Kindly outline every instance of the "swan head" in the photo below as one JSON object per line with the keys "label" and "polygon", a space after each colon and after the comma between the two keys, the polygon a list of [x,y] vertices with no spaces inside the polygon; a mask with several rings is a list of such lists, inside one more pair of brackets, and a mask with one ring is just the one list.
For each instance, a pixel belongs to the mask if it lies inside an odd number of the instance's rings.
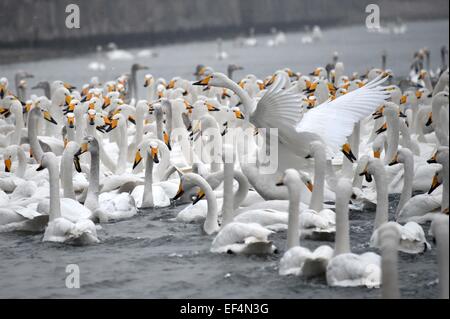
{"label": "swan head", "polygon": [[318,67],[308,75],[313,76],[320,78],[326,78],[327,76],[327,72],[325,68],[323,67]]}
{"label": "swan head", "polygon": [[245,118],[242,112],[239,107],[234,106],[231,110],[233,113],[236,119],[240,119],[241,120],[245,119]]}
{"label": "swan head", "polygon": [[300,171],[299,170],[300,177],[302,182],[303,182],[310,192],[312,192],[314,187],[311,177],[307,173]]}
{"label": "swan head", "polygon": [[133,169],[135,169],[139,164],[142,161],[143,157],[142,155],[143,149],[147,148],[147,160],[151,159],[155,164],[159,163],[158,153],[159,151],[158,145],[159,144],[154,141],[150,141],[147,146],[146,144],[147,144],[145,140],[138,148],[136,152],[134,161],[133,165]]}
{"label": "swan head", "polygon": [[12,161],[17,155],[18,151],[20,147],[17,145],[9,145],[5,150],[3,154],[5,170],[5,172],[11,172]]}
{"label": "swan head", "polygon": [[389,164],[389,166],[392,166],[400,163],[404,163],[409,160],[413,160],[413,153],[407,148],[403,148],[399,149],[393,159]]}
{"label": "swan head", "polygon": [[49,110],[51,102],[46,97],[42,97],[38,99],[35,104],[36,105],[36,109],[40,110],[41,113],[45,120],[46,120],[53,124],[57,125],[57,123],[51,115]]}
{"label": "swan head", "polygon": [[434,163],[438,163],[444,165],[448,165],[449,151],[449,147],[445,146],[440,146],[430,159],[427,162],[430,164]]}
{"label": "swan head", "polygon": [[8,83],[8,79],[4,77],[3,77],[1,78],[0,79],[0,99],[3,99],[4,97],[7,93]]}
{"label": "swan head", "polygon": [[301,180],[300,175],[298,171],[294,169],[287,169],[284,173],[282,177],[281,181],[276,184],[278,186],[287,186],[288,188],[292,188],[298,187],[299,183]]}
{"label": "swan head", "polygon": [[53,92],[60,88],[65,88],[71,91],[72,90],[76,89],[76,87],[66,82],[61,81],[59,80],[55,80],[57,81],[53,81],[51,85],[51,89]]}
{"label": "swan head", "polygon": [[45,152],[41,158],[40,164],[36,170],[39,171],[44,170],[42,169],[48,168],[52,165],[56,165],[57,161],[56,155],[52,152]]}
{"label": "swan head", "polygon": [[438,188],[443,182],[444,176],[443,178],[444,173],[442,168],[438,170],[437,170],[432,179],[431,186],[428,192],[428,194],[430,194],[434,192],[434,190]]}
{"label": "swan head", "polygon": [[368,183],[372,182],[372,175],[376,174],[377,173],[381,170],[385,168],[384,167],[380,159],[376,158],[369,158],[366,165],[365,166],[362,170],[363,171],[358,172],[359,176],[365,176],[365,178]]}
{"label": "swan head", "polygon": [[438,93],[432,98],[432,104],[435,105],[441,106],[448,105],[449,103],[449,93],[446,91],[442,91]]}
{"label": "swan head", "polygon": [[75,127],[75,117],[73,113],[68,113],[65,115],[66,119],[66,126],[72,129]]}
{"label": "swan head", "polygon": [[94,153],[98,154],[99,150],[99,146],[98,142],[96,138],[92,136],[86,136],[82,141],[80,145],[78,152],[73,156],[78,157],[87,152]]}
{"label": "swan head", "polygon": [[148,87],[152,86],[155,82],[155,81],[154,77],[150,74],[146,74],[144,77],[144,87]]}
{"label": "swan head", "polygon": [[201,86],[214,87],[228,87],[228,83],[230,80],[225,74],[217,72],[213,72],[205,77],[203,79],[193,83],[193,85]]}
{"label": "swan head", "polygon": [[81,107],[81,102],[77,99],[74,98],[73,100],[72,98],[66,109],[63,110],[64,115],[65,114],[69,113],[73,113],[75,110],[76,109]]}

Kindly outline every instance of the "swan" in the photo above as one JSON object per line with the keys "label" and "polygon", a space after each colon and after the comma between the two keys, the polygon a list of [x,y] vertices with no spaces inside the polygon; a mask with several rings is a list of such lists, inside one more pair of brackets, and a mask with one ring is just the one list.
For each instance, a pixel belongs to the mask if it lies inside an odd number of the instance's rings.
{"label": "swan", "polygon": [[89,184],[84,205],[91,210],[98,219],[102,222],[107,222],[113,220],[118,220],[134,216],[137,212],[134,200],[128,193],[121,192],[120,194],[116,191],[100,193],[99,185],[100,171],[99,146],[97,139],[92,136],[86,136],[83,140],[78,151],[74,156],[78,157],[84,153],[89,152],[91,157]]}
{"label": "swan", "polygon": [[[442,165],[442,168],[436,172],[432,179],[432,184],[428,193],[414,196],[410,200],[406,202],[404,206],[400,211],[397,218],[397,222],[402,222],[415,221],[419,223],[424,223],[434,216],[436,211],[440,209],[443,213],[448,212],[449,202],[448,198],[449,186],[448,156],[449,154],[448,147],[439,147],[435,154],[427,162],[431,164],[437,163]],[[442,184],[439,195],[437,190],[434,190],[440,186]]]}
{"label": "swan", "polygon": [[[373,175],[374,177],[377,195],[377,200],[376,213],[374,225],[374,230],[370,242],[371,246],[377,248],[378,238],[380,235],[378,229],[384,224],[388,222],[388,204],[388,193],[386,187],[386,173],[383,165],[380,159],[370,158],[365,169],[359,174],[364,175]],[[424,231],[420,225],[412,221],[402,225],[395,223],[401,235],[401,240],[398,248],[400,251],[411,254],[416,254],[425,252],[431,248],[425,237]]]}
{"label": "swan", "polygon": [[[137,149],[133,168],[136,167],[143,159],[145,162],[145,178],[144,185],[139,185],[134,188],[131,194],[135,201],[137,206],[141,209],[146,208],[163,207],[167,207],[171,205],[170,198],[176,194],[178,185],[169,181],[157,183],[153,183],[153,172],[154,164],[160,163],[158,153],[162,145],[166,146],[162,141],[150,140],[141,143]],[[169,194],[165,193],[168,189]]]}
{"label": "swan", "polygon": [[233,211],[235,206],[234,201],[237,197],[232,193],[233,187],[235,154],[232,145],[226,144],[223,148],[224,174],[224,178],[223,197],[224,201],[222,209],[222,223],[221,228],[218,232],[211,245],[211,252],[215,253],[254,254],[260,255],[267,254],[276,253],[277,249],[268,238],[273,232],[256,223],[243,223],[233,220]]}
{"label": "swan", "polygon": [[327,284],[334,287],[348,287],[365,286],[369,288],[379,287],[381,280],[381,257],[373,252],[367,252],[360,255],[351,252],[349,231],[348,206],[349,201],[352,190],[352,185],[350,181],[342,177],[338,183],[336,198],[336,239],[334,253],[333,257],[329,260],[328,265],[326,270]]}
{"label": "swan", "polygon": [[207,205],[207,212],[205,220],[203,224],[203,229],[206,234],[210,235],[214,233],[218,232],[219,228],[218,219],[218,212],[216,196],[213,191],[211,187],[205,179],[199,175],[194,173],[187,173],[181,176],[179,189],[177,193],[172,200],[176,200],[182,196],[186,185],[194,185],[200,188],[200,190],[197,194],[197,198],[195,199],[194,204],[203,197],[206,197]]}
{"label": "swan", "polygon": [[59,171],[56,160],[56,156],[52,153],[47,152],[42,155],[40,165],[37,170],[41,170],[45,168],[49,171],[50,187],[49,221],[44,233],[43,242],[47,241],[63,243],[67,243],[81,245],[85,245],[99,242],[99,241],[95,224],[90,219],[82,217],[74,221],[64,216],[61,212],[61,206],[63,206],[63,210],[65,210],[65,206],[61,204],[59,192]]}
{"label": "swan", "polygon": [[280,261],[279,266],[279,275],[292,275],[310,277],[320,276],[325,274],[328,263],[333,254],[333,249],[325,245],[319,247],[313,251],[300,246],[299,241],[299,219],[301,215],[299,211],[300,197],[298,186],[301,182],[299,174],[295,169],[287,169],[284,175],[282,182],[278,183],[279,186],[286,185],[288,189],[290,198],[289,203],[289,219],[287,245],[287,249]]}
{"label": "swan", "polygon": [[399,216],[399,213],[406,203],[412,196],[413,187],[414,171],[414,158],[412,153],[408,148],[403,148],[398,150],[394,158],[389,165],[391,166],[399,163],[403,164],[404,171],[403,188],[398,205],[395,212],[395,216]]}
{"label": "swan", "polygon": [[[298,107],[301,102],[300,96],[288,93],[281,90],[285,83],[283,77],[279,76],[262,98],[258,102],[252,98],[238,85],[221,73],[214,73],[195,83],[194,85],[222,87],[229,89],[238,95],[241,101],[244,115],[256,128],[277,128],[280,142],[288,146],[286,149],[300,157],[308,156],[309,144],[312,140],[322,140],[327,147],[327,151],[333,154],[345,144],[345,139],[352,133],[354,124],[371,114],[375,109],[387,99],[389,93],[379,86],[386,80],[379,77],[361,88],[320,105],[307,112],[301,118],[301,111]],[[287,152],[279,154],[285,156]]]}

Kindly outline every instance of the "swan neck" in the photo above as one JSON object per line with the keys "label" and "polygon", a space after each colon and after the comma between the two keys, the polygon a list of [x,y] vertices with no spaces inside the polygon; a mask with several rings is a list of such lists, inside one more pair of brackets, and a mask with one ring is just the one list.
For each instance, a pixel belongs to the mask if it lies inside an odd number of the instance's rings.
{"label": "swan neck", "polygon": [[229,79],[224,83],[226,84],[224,87],[229,89],[236,93],[240,99],[242,103],[242,110],[244,114],[244,116],[248,118],[251,114],[253,105],[253,101],[246,91],[243,89],[236,83],[230,79]]}
{"label": "swan neck", "polygon": [[346,196],[336,196],[336,208],[335,206],[336,213],[336,232],[335,247],[334,256],[351,252],[350,244],[349,229],[349,198]]}
{"label": "swan neck", "polygon": [[375,221],[374,230],[379,228],[382,225],[388,221],[388,191],[386,178],[386,174],[384,168],[380,161],[376,168],[375,167],[375,172],[374,176],[376,187],[377,195],[377,199],[376,214]]}
{"label": "swan neck", "polygon": [[321,148],[314,151],[314,188],[311,197],[310,205],[310,209],[317,211],[317,212],[323,209],[324,189],[325,176],[326,164],[326,155],[324,150]]}
{"label": "swan neck", "polygon": [[50,190],[50,201],[49,220],[51,221],[57,218],[61,217],[60,199],[60,195],[59,190],[60,190],[59,175],[59,171],[56,162],[51,162],[48,167],[49,174]]}
{"label": "swan neck", "polygon": [[61,179],[63,190],[63,194],[64,198],[70,198],[75,200],[75,194],[73,186],[73,181],[72,177],[73,173],[73,158],[74,154],[66,149],[63,153],[61,161],[60,170],[61,168]]}
{"label": "swan neck", "polygon": [[404,173],[403,178],[404,182],[402,192],[400,198],[399,203],[396,209],[396,214],[398,217],[398,214],[404,206],[408,200],[412,197],[413,184],[414,174],[414,163],[413,158],[406,158],[403,164],[404,169]]}
{"label": "swan neck", "polygon": [[224,173],[223,194],[223,198],[222,217],[223,215],[222,227],[231,222],[233,218],[234,202],[233,186],[234,176],[234,167],[233,163],[229,163],[225,162],[224,165]]}
{"label": "swan neck", "polygon": [[89,184],[85,204],[90,210],[94,212],[98,207],[99,186],[100,170],[100,166],[99,149],[90,151],[91,160],[90,173]]}
{"label": "swan neck", "polygon": [[400,299],[400,291],[398,285],[398,259],[397,244],[395,240],[399,238],[391,237],[383,238],[384,243],[382,245],[382,299]]}
{"label": "swan neck", "polygon": [[287,245],[287,249],[299,246],[300,244],[299,227],[300,209],[299,211],[300,203],[300,190],[298,185],[289,185],[288,188],[289,197],[288,218],[288,224]]}
{"label": "swan neck", "polygon": [[39,164],[43,155],[43,151],[39,143],[38,138],[37,126],[40,116],[39,112],[41,111],[37,108],[33,108],[30,112],[28,118],[28,137],[33,156]]}
{"label": "swan neck", "polygon": [[151,154],[147,153],[147,157],[145,163],[145,175],[144,190],[142,202],[142,207],[154,207],[153,188],[152,190],[153,180],[153,158],[152,160]]}

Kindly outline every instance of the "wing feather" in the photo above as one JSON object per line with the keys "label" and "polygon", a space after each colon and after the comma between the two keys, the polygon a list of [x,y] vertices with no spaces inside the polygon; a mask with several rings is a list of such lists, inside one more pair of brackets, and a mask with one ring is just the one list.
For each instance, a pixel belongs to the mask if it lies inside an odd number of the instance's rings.
{"label": "wing feather", "polygon": [[329,100],[304,114],[302,120],[297,124],[296,128],[297,132],[305,132],[314,133],[321,137],[328,149],[334,153],[346,142],[346,138],[351,135],[355,124],[368,116],[376,110],[376,108],[383,104],[389,96],[389,93],[380,85],[387,79],[380,76],[361,88],[341,96],[333,101]]}

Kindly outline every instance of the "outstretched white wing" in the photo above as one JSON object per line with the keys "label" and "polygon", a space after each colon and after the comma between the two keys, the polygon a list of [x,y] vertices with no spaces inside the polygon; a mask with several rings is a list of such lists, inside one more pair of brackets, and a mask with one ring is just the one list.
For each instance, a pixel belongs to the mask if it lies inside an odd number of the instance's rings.
{"label": "outstretched white wing", "polygon": [[250,122],[258,128],[277,128],[282,136],[283,132],[288,129],[292,130],[301,119],[301,99],[300,95],[290,93],[282,89],[284,82],[281,77],[279,81],[275,81],[270,88],[259,101],[255,110],[250,117]]}
{"label": "outstretched white wing", "polygon": [[332,101],[329,100],[304,114],[302,120],[297,124],[296,128],[297,132],[305,132],[314,133],[319,135],[330,151],[337,152],[342,145],[346,143],[346,138],[351,135],[355,124],[368,116],[376,110],[376,108],[383,104],[390,95],[380,85],[387,79],[380,76],[361,88],[341,96]]}

